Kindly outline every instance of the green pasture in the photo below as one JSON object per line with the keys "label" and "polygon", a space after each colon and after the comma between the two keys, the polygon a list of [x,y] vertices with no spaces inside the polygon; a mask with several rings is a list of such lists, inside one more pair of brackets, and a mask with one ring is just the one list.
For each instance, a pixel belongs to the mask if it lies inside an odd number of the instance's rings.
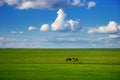
{"label": "green pasture", "polygon": [[[120,49],[0,49],[0,80],[120,80]],[[80,61],[76,62],[72,61],[70,62],[66,62],[65,59],[69,57],[78,57]]]}

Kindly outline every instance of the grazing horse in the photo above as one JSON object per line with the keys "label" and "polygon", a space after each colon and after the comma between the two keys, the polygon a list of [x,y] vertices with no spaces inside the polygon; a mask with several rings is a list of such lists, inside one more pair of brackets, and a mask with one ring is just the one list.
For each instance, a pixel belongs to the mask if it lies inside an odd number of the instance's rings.
{"label": "grazing horse", "polygon": [[66,61],[71,61],[73,59],[69,58],[66,58]]}
{"label": "grazing horse", "polygon": [[74,62],[78,61],[78,58],[73,57],[72,60],[73,58]]}

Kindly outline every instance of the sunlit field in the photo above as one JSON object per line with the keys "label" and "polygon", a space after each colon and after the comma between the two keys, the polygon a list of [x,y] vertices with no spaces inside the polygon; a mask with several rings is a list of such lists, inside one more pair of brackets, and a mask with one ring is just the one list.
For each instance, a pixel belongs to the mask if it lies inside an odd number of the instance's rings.
{"label": "sunlit field", "polygon": [[[0,80],[120,80],[120,49],[0,49]],[[71,58],[76,57],[79,59],[79,60],[75,62],[73,60],[71,61],[66,61],[65,59],[69,57]]]}

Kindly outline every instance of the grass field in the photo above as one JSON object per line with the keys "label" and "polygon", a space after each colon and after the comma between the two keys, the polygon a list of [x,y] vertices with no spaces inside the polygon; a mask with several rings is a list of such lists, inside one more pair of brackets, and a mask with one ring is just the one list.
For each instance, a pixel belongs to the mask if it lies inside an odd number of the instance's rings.
{"label": "grass field", "polygon": [[[120,49],[0,49],[0,80],[120,80]],[[78,57],[80,61],[76,62],[72,61],[71,62],[67,62],[64,60],[68,57]]]}

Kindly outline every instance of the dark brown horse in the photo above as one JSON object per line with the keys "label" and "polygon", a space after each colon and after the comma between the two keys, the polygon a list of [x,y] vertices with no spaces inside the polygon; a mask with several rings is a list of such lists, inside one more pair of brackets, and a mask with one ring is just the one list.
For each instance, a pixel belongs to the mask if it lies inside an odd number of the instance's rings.
{"label": "dark brown horse", "polygon": [[78,61],[78,58],[74,57],[72,58],[74,62]]}
{"label": "dark brown horse", "polygon": [[73,59],[71,58],[66,58],[66,61],[71,61]]}

